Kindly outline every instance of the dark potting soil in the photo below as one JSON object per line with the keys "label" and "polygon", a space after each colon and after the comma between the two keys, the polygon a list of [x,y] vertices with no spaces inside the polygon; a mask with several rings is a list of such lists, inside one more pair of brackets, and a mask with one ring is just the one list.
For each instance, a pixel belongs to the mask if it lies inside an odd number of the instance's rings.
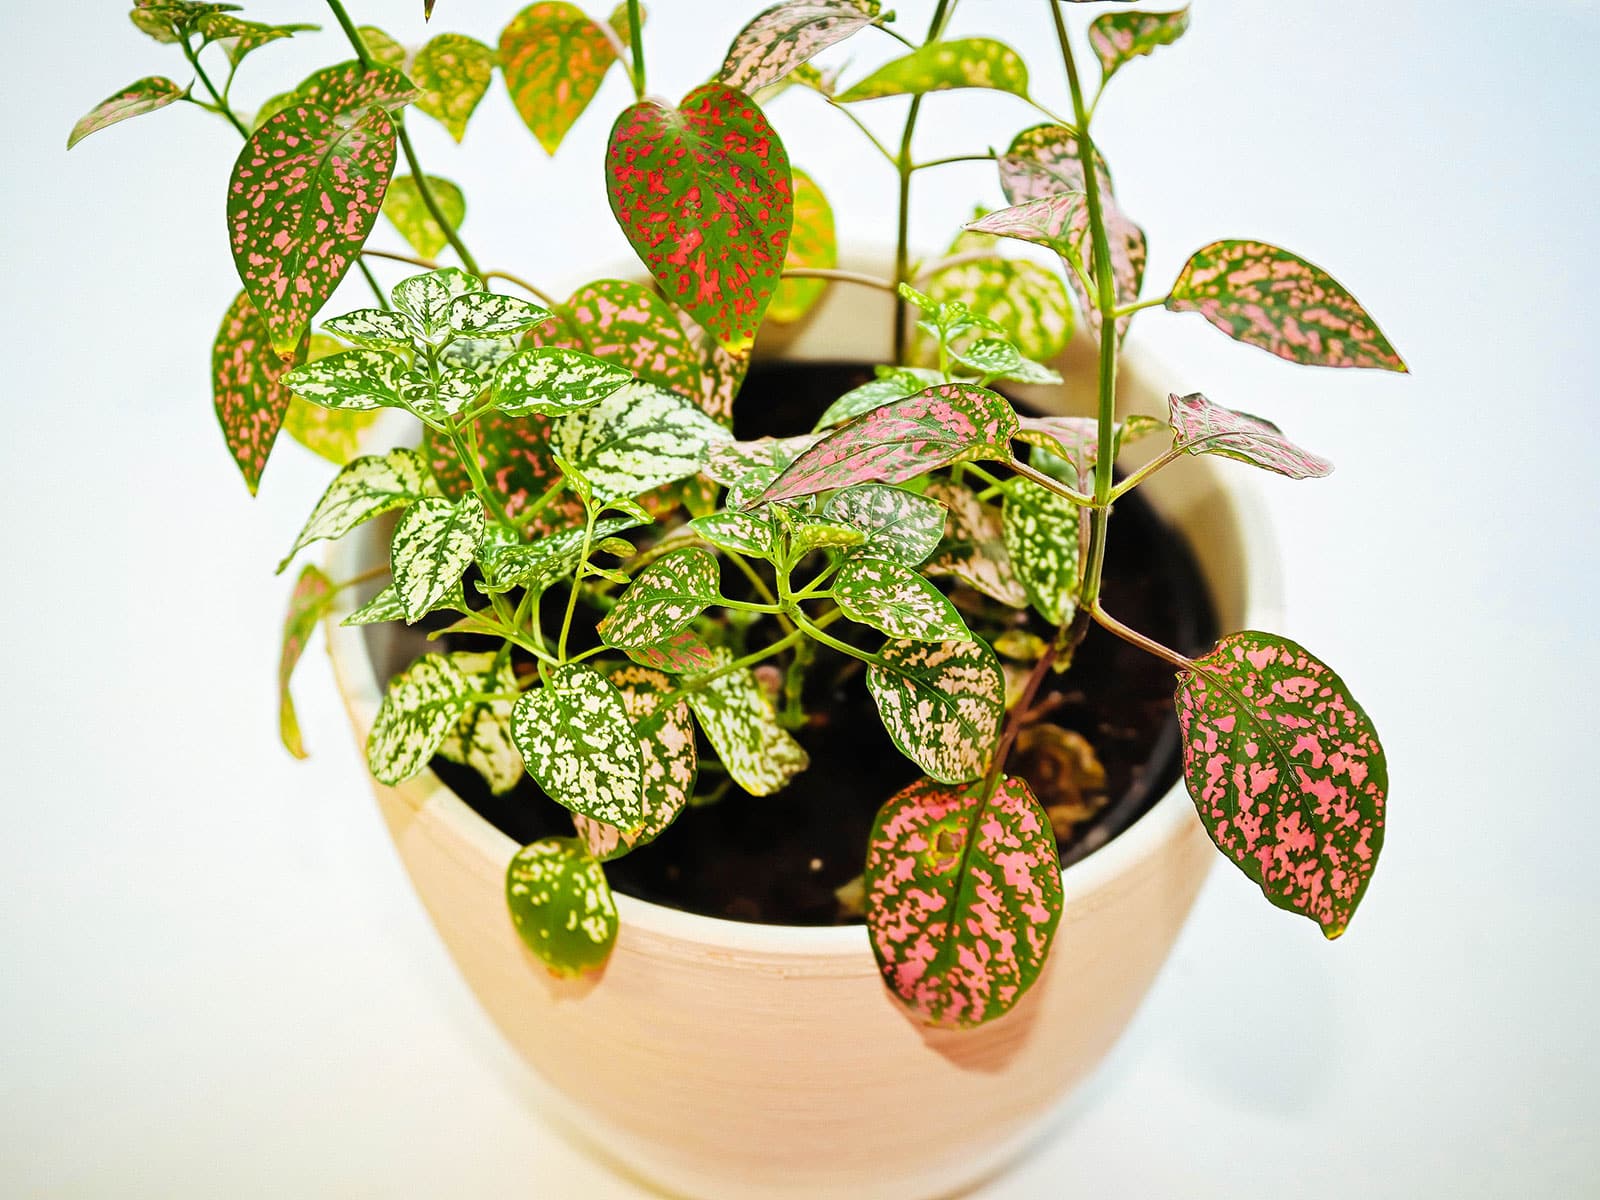
{"label": "dark potting soil", "polygon": [[[610,883],[618,892],[681,909],[740,920],[803,926],[860,920],[847,886],[860,876],[873,816],[885,800],[921,774],[889,741],[855,661],[831,656],[832,671],[812,669],[805,698],[812,722],[795,732],[813,764],[779,794],[755,798],[732,786],[714,803],[689,807],[656,840],[605,866]],[[1171,704],[1176,678],[1168,665],[1092,625],[1068,672],[1049,676],[1034,707],[1041,717],[1019,740],[1009,770],[1027,778],[1055,823],[1064,863],[1078,860],[1130,827],[1179,777],[1178,728]],[[1190,656],[1206,652],[1217,638],[1210,598],[1188,546],[1135,491],[1117,503],[1102,584],[1105,607],[1121,621]],[[735,429],[740,438],[802,434],[839,394],[872,378],[870,369],[853,365],[774,363],[753,368],[740,396]],[[431,768],[474,810],[519,844],[573,833],[570,817],[526,776],[512,793],[493,797],[473,770],[435,758]],[[1031,613],[1025,628],[1047,640],[1053,631],[1049,624]],[[555,590],[544,598],[558,622],[566,595]],[[481,638],[450,639],[452,649],[481,648]],[[704,796],[719,779],[707,771],[698,788]],[[735,596],[735,576],[724,581]]]}

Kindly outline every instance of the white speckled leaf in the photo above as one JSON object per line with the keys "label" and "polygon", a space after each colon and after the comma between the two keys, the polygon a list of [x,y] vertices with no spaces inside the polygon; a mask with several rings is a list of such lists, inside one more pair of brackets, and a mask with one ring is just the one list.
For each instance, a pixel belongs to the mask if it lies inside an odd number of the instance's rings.
{"label": "white speckled leaf", "polygon": [[722,511],[691,520],[687,527],[690,531],[719,548],[739,554],[771,561],[774,553],[774,529],[768,515],[735,511]]}
{"label": "white speckled leaf", "polygon": [[296,368],[284,376],[284,382],[296,395],[326,408],[368,410],[382,407],[404,407],[400,393],[401,380],[407,369],[405,362],[394,354],[374,349],[354,349],[331,355]]}
{"label": "white speckled leaf", "polygon": [[325,331],[357,346],[377,350],[396,349],[409,352],[413,345],[412,331],[404,318],[396,313],[380,309],[358,309],[328,320],[322,325]]}
{"label": "white speckled leaf", "polygon": [[890,737],[903,753],[937,781],[956,784],[978,777],[987,768],[998,738],[1005,700],[1005,680],[998,661],[987,645],[976,641],[927,642],[890,640],[879,653],[884,665],[869,665],[866,680]]}
{"label": "white speckled leaf", "polygon": [[865,541],[857,553],[893,560],[907,566],[915,566],[926,560],[936,548],[943,535],[948,511],[938,501],[892,485],[867,483],[836,492],[823,507],[823,515],[835,522],[858,529],[865,534]]}
{"label": "white speckled leaf", "polygon": [[522,941],[556,977],[575,977],[587,971],[598,971],[608,959],[617,935],[619,917],[602,867],[577,838],[548,838],[523,847],[507,866],[506,901],[512,923]]}
{"label": "white speckled leaf", "polygon": [[670,391],[637,381],[618,389],[592,407],[552,423],[550,450],[575,466],[588,480],[598,501],[635,497],[653,489],[698,474],[705,465],[710,444],[726,439],[726,432],[694,403]]}
{"label": "white speckled leaf", "polygon": [[879,0],[785,0],[762,11],[739,31],[731,45],[718,76],[719,80],[748,94],[776,82],[826,48],[843,40],[875,20],[879,11]]}
{"label": "white speckled leaf", "polygon": [[1014,372],[1022,368],[1026,361],[1016,347],[1007,341],[997,338],[981,338],[954,352],[953,356],[958,363],[983,376],[1008,377]]}
{"label": "white speckled leaf", "polygon": [[1002,517],[1003,537],[1014,572],[1028,594],[1029,601],[1042,616],[1058,626],[1070,617],[1075,609],[1079,575],[1080,534],[1078,506],[1029,480],[1018,478],[1007,481]]}
{"label": "white speckled leaf", "polygon": [[[480,549],[480,563],[488,590],[500,592],[520,587],[537,593],[576,570],[582,551],[585,529],[576,528],[543,537],[531,543],[512,545],[489,542]],[[607,517],[596,522],[592,538],[595,543],[641,524],[637,519],[624,517]]]}
{"label": "white speckled leaf", "polygon": [[[404,620],[405,615],[398,592],[391,583],[365,604],[348,615],[341,623],[345,627]],[[452,594],[448,594],[436,603],[429,611],[450,610],[465,614],[469,611],[462,588],[458,585]]]}
{"label": "white speckled leaf", "polygon": [[[513,701],[508,699],[466,704],[457,720],[438,747],[436,753],[447,760],[471,767],[482,777],[493,794],[500,795],[512,790],[525,774],[521,755],[511,738],[510,719]],[[470,691],[485,693],[514,693],[519,690],[512,665],[508,658],[500,660],[499,668],[495,670],[496,654],[486,653],[452,653],[450,660],[468,681]]]}
{"label": "white speckled leaf", "polygon": [[396,588],[409,623],[420,619],[451,589],[458,585],[485,535],[486,523],[481,503],[472,495],[455,502],[440,498],[427,498],[414,502],[401,516],[391,542],[391,565]]}
{"label": "white speckled leaf", "polygon": [[819,431],[844,422],[893,401],[905,398],[943,380],[939,372],[923,368],[894,368],[881,366],[876,368],[877,378],[844,394],[831,404],[818,420],[815,427]]}
{"label": "white speckled leaf", "polygon": [[620,597],[616,605],[598,625],[598,632],[606,644],[615,647],[656,645],[682,630],[719,596],[719,571],[716,557],[709,551],[696,546],[677,550],[659,559],[638,575]]}
{"label": "white speckled leaf", "polygon": [[398,448],[385,455],[367,456],[354,460],[339,473],[318,502],[290,550],[276,570],[281,573],[299,551],[317,540],[339,538],[367,520],[421,498],[428,489],[428,474],[425,460],[414,450]]}
{"label": "white speckled leaf", "polygon": [[449,314],[452,303],[459,297],[484,291],[484,285],[477,276],[456,268],[444,268],[402,280],[390,293],[394,306],[411,319],[416,331],[427,340],[435,340],[449,329]]}
{"label": "white speckled leaf", "polygon": [[380,782],[393,786],[421,772],[455,722],[463,695],[471,689],[467,680],[445,656],[428,653],[390,681],[367,742],[367,757],[370,770]]}
{"label": "white speckled leaf", "polygon": [[553,315],[545,308],[517,298],[486,292],[477,292],[459,296],[450,303],[446,318],[451,329],[462,336],[483,337],[520,333],[544,323]]}
{"label": "white speckled leaf", "polygon": [[856,556],[846,561],[831,585],[834,599],[851,620],[873,626],[892,637],[928,641],[960,641],[972,637],[952,603],[929,582],[911,569],[886,559]]}
{"label": "white speckled leaf", "polygon": [[425,370],[414,369],[405,373],[400,380],[400,394],[403,401],[418,414],[439,423],[446,422],[480,397],[487,387],[487,380],[472,368],[455,367],[440,370],[436,376]]}
{"label": "white speckled leaf", "polygon": [[589,408],[628,383],[634,377],[626,369],[581,351],[562,347],[548,347],[521,351],[506,359],[496,371],[493,384],[494,405],[508,416],[524,416],[536,413],[557,416]]}
{"label": "white speckled leaf", "polygon": [[620,691],[610,681],[587,665],[571,664],[555,669],[546,685],[524,695],[513,706],[511,731],[529,772],[549,796],[570,810],[623,829],[634,826],[643,816],[643,764],[637,736]]}
{"label": "white speckled leaf", "polygon": [[[792,777],[810,765],[806,751],[777,721],[772,704],[751,670],[744,668],[722,676],[689,694],[687,698],[716,754],[735,783],[754,796],[770,795],[782,789]],[[732,661],[733,656],[724,648],[713,650],[719,667]]]}
{"label": "white speckled leaf", "polygon": [[927,494],[942,503],[949,512],[948,533],[941,551],[925,570],[933,574],[951,574],[976,590],[1012,607],[1022,608],[1028,605],[1027,591],[1017,575],[1004,539],[1002,511],[994,506],[980,502],[968,488],[942,480],[929,483]]}
{"label": "white speckled leaf", "polygon": [[1008,259],[996,255],[947,267],[925,281],[928,292],[945,304],[960,303],[991,319],[999,330],[1029,358],[1049,361],[1062,351],[1070,340],[1074,325],[1072,300],[1058,274],[1032,261]]}

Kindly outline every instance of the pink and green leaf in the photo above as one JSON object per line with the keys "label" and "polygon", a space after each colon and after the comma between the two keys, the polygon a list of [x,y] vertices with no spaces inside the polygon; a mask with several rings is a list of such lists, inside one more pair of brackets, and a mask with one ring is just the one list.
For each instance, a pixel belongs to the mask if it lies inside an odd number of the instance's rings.
{"label": "pink and green leaf", "polygon": [[948,521],[942,548],[926,569],[931,574],[949,574],[975,590],[1013,608],[1025,608],[1029,602],[1029,595],[1012,561],[1004,534],[1003,513],[999,507],[982,502],[965,486],[941,479],[930,481],[925,494],[947,509]]}
{"label": "pink and green leaf", "polygon": [[[716,676],[711,681],[690,691],[687,697],[705,735],[733,781],[751,795],[766,796],[781,790],[793,777],[809,765],[808,753],[778,721],[771,701],[750,668],[739,668]],[[713,649],[717,671],[729,666],[734,658],[727,649]]]}
{"label": "pink and green leaf", "polygon": [[688,547],[668,553],[636,576],[597,628],[606,644],[617,648],[653,646],[682,631],[696,617],[719,598],[719,570],[716,556],[701,547]]}
{"label": "pink and green leaf", "polygon": [[1003,90],[1026,98],[1028,87],[1028,71],[1020,55],[1002,42],[986,38],[963,38],[930,43],[882,66],[838,96],[837,102],[847,103],[895,95],[920,95],[937,91],[964,88],[985,88]]}
{"label": "pink and green leaf", "polygon": [[934,498],[881,483],[866,483],[837,492],[829,498],[821,513],[830,520],[860,530],[865,536],[860,553],[892,560],[908,567],[914,567],[926,560],[936,549],[943,535],[948,510]]}
{"label": "pink and green leaf", "polygon": [[1130,11],[1103,14],[1092,21],[1088,31],[1088,40],[1102,66],[1102,86],[1123,66],[1137,57],[1151,54],[1161,46],[1173,44],[1184,34],[1189,24],[1189,10],[1185,8],[1176,12],[1160,13]]}
{"label": "pink and green leaf", "polygon": [[893,638],[934,642],[971,640],[972,635],[951,602],[930,582],[909,568],[888,559],[866,556],[850,556],[829,586],[834,600],[851,620],[871,626]]}
{"label": "pink and green leaf", "polygon": [[421,91],[415,103],[418,109],[441,122],[457,143],[462,140],[470,117],[488,90],[496,60],[495,51],[477,40],[459,33],[444,33],[435,37],[418,50],[406,72]]}
{"label": "pink and green leaf", "polygon": [[902,399],[943,381],[943,377],[938,371],[922,368],[907,368],[880,366],[875,368],[876,378],[848,391],[831,404],[818,420],[815,427],[818,431],[840,424],[892,401]]}
{"label": "pink and green leaf", "polygon": [[70,132],[67,144],[69,150],[90,134],[132,117],[155,111],[183,98],[185,91],[171,80],[160,76],[151,76],[136,81],[104,100],[78,121]]}
{"label": "pink and green leaf", "polygon": [[619,828],[632,828],[643,818],[643,761],[638,738],[621,692],[614,683],[587,665],[571,664],[556,668],[545,685],[521,696],[512,709],[512,733],[530,774],[549,796],[573,812]]}
{"label": "pink and green leaf", "polygon": [[965,226],[968,231],[1010,238],[1045,247],[1064,257],[1077,254],[1082,230],[1088,222],[1086,195],[1080,191],[1064,191],[1038,197],[1010,207],[991,212]]}
{"label": "pink and green leaf", "polygon": [[307,24],[272,24],[243,20],[225,13],[209,13],[199,18],[195,27],[209,43],[217,43],[222,47],[230,63],[236,66],[250,53],[272,42],[288,38],[299,32],[315,32],[319,26]]}
{"label": "pink and green leaf", "polygon": [[419,93],[412,81],[399,70],[386,66],[366,66],[356,59],[317,70],[294,90],[298,104],[322,108],[344,124],[359,124],[371,110],[395,111],[414,101]]}
{"label": "pink and green leaf", "polygon": [[512,101],[522,119],[547,153],[554,154],[569,130],[589,105],[616,57],[612,41],[596,23],[573,4],[555,0],[546,0],[526,7],[502,31],[499,41],[499,60]]}
{"label": "pink and green leaf", "polygon": [[736,34],[718,76],[721,82],[749,94],[779,81],[823,50],[847,38],[877,19],[880,7],[878,0],[785,0],[762,11]]}
{"label": "pink and green leaf", "polygon": [[890,640],[881,649],[877,662],[867,668],[867,685],[877,704],[883,725],[898,748],[929,775],[943,783],[960,783],[980,776],[989,765],[999,734],[1005,703],[1005,680],[997,659],[987,645],[978,641],[933,642]]}
{"label": "pink and green leaf", "polygon": [[[795,168],[792,173],[794,196],[794,220],[784,268],[816,268],[831,269],[837,265],[837,244],[833,212],[827,198],[807,174]],[[785,280],[778,287],[767,313],[768,320],[780,323],[793,323],[802,319],[821,298],[827,285],[824,279],[803,278]]]}
{"label": "pink and green leaf", "polygon": [[263,470],[293,396],[283,379],[291,367],[271,348],[267,331],[248,295],[241,291],[230,306],[213,342],[211,369],[214,408],[227,445],[252,495],[256,493]]}
{"label": "pink and green leaf", "polygon": [[[433,217],[422,198],[415,179],[410,174],[394,177],[387,190],[381,208],[382,213],[420,256],[431,259],[437,256],[449,242],[446,232]],[[427,179],[431,193],[453,228],[459,228],[465,217],[465,197],[457,185],[441,177],[429,175]]]}
{"label": "pink and green leaf", "polygon": [[557,977],[577,977],[587,972],[598,972],[609,958],[619,927],[618,914],[602,865],[589,853],[581,839],[550,837],[523,847],[509,863],[506,875],[506,902],[513,926],[528,949]]}
{"label": "pink and green leaf", "polygon": [[1330,474],[1333,468],[1331,463],[1289,441],[1274,423],[1214,404],[1198,393],[1182,396],[1174,393],[1169,396],[1172,429],[1176,432],[1175,447],[1191,454],[1214,454],[1238,460],[1295,479],[1321,477]]}
{"label": "pink and green leaf", "polygon": [[808,434],[784,438],[765,437],[748,441],[723,440],[712,444],[704,474],[727,488],[726,507],[737,508],[752,502],[794,461],[818,441],[818,435]]}
{"label": "pink and green leaf", "polygon": [[[508,417],[492,410],[475,421],[479,467],[511,517],[518,518],[561,479],[550,448],[552,419],[540,416]],[[449,497],[470,495],[472,482],[449,438],[431,428],[423,429],[423,451],[427,455],[431,473],[442,492]],[[548,502],[527,528],[536,534],[567,529],[583,518],[583,507],[569,491]]]}
{"label": "pink and green leaf", "polygon": [[331,608],[335,592],[332,582],[315,566],[307,565],[302,571],[292,592],[283,628],[278,676],[280,739],[294,757],[304,759],[306,755],[290,690],[292,674],[315,627]]}
{"label": "pink and green leaf", "polygon": [[651,646],[624,648],[628,657],[641,666],[672,674],[703,673],[715,669],[717,661],[711,649],[695,633],[685,630]]}

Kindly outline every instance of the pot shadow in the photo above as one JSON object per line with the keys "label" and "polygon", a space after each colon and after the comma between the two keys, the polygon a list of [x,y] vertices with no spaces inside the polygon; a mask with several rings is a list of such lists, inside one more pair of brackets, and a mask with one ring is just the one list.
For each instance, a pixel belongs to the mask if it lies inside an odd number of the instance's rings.
{"label": "pot shadow", "polygon": [[519,939],[518,951],[530,975],[537,979],[550,999],[559,1003],[580,1002],[590,994],[604,977],[604,968],[585,972],[575,977],[560,976],[552,971],[525,945],[521,944]]}
{"label": "pot shadow", "polygon": [[926,1046],[958,1069],[971,1072],[998,1073],[1008,1068],[1020,1053],[1026,1052],[1039,1017],[1039,1003],[1032,990],[1013,1011],[998,1019],[982,1030],[929,1028],[899,1004],[894,1005],[916,1030]]}

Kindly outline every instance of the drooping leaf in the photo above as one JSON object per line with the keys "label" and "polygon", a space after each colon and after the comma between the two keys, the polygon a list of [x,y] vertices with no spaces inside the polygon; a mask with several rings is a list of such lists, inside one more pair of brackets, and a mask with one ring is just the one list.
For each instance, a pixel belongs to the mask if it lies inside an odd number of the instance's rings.
{"label": "drooping leaf", "polygon": [[367,520],[420,499],[426,494],[428,477],[425,462],[415,450],[397,448],[384,455],[367,456],[357,459],[342,470],[321,497],[288,553],[278,566],[280,573],[301,549],[318,540],[339,538]]}
{"label": "drooping leaf", "polygon": [[383,111],[373,109],[350,125],[342,124],[324,108],[297,103],[270,118],[250,136],[235,163],[229,185],[227,207],[231,249],[241,280],[281,356],[291,355],[312,318],[354,262],[379,213],[395,156],[395,128]]}
{"label": "drooping leaf", "polygon": [[1180,678],[1175,699],[1183,740],[1185,782],[1215,844],[1252,879],[1274,905],[1312,918],[1331,939],[1342,934],[1369,884],[1383,840],[1387,778],[1386,759],[1371,721],[1334,672],[1299,645],[1277,635],[1248,631],[1229,635]]}
{"label": "drooping leaf", "polygon": [[607,500],[637,496],[656,487],[695,475],[706,465],[709,446],[725,436],[724,431],[693,402],[652,385],[636,382],[622,386],[589,408],[552,422],[549,445],[552,451],[577,467],[593,488],[597,499]]}
{"label": "drooping leaf", "polygon": [[468,120],[489,88],[495,62],[495,51],[475,39],[459,33],[444,33],[435,37],[418,50],[406,71],[421,91],[415,106],[441,122],[458,143],[463,139]]}
{"label": "drooping leaf", "polygon": [[1101,65],[1103,81],[1109,80],[1122,66],[1139,56],[1152,54],[1158,47],[1176,42],[1189,27],[1189,10],[1185,9],[1170,13],[1126,12],[1106,13],[1094,19],[1089,26],[1088,39]]}
{"label": "drooping leaf", "polygon": [[778,81],[822,51],[852,35],[878,18],[880,6],[877,0],[785,0],[766,9],[745,25],[733,40],[718,77],[721,82],[749,94]]}
{"label": "drooping leaf", "polygon": [[991,459],[1010,460],[1009,442],[1018,432],[1018,416],[1000,394],[969,384],[936,385],[907,398],[878,407],[826,435],[793,461],[758,499],[765,504],[872,481],[897,483],[957,462]]}
{"label": "drooping leaf", "polygon": [[947,480],[932,480],[925,493],[943,505],[948,513],[948,526],[943,548],[926,570],[931,574],[950,574],[974,589],[1012,607],[1022,608],[1028,605],[1028,594],[1017,574],[1004,538],[1002,510],[993,505],[980,502],[968,488]]}
{"label": "drooping leaf", "polygon": [[643,773],[643,812],[638,822],[625,830],[576,814],[573,823],[593,856],[602,861],[617,857],[654,839],[675,820],[693,794],[698,768],[693,722],[688,705],[682,698],[671,704],[661,703],[676,686],[666,674],[639,666],[628,666],[611,671],[609,678],[619,691],[638,735]]}
{"label": "drooping leaf", "polygon": [[401,385],[407,370],[405,362],[394,354],[381,350],[355,349],[337,353],[296,368],[283,377],[287,387],[300,397],[324,407],[365,411],[383,407],[405,408]]}
{"label": "drooping leaf", "polygon": [[1040,976],[1063,909],[1063,893],[1059,855],[1049,819],[1022,778],[1006,777],[986,803],[976,788],[947,787],[924,778],[891,798],[878,813],[870,838],[864,876],[866,920],[877,962],[890,991],[926,1024],[964,1029],[1007,1013]]}
{"label": "drooping leaf", "polygon": [[494,404],[502,412],[511,416],[524,416],[534,413],[561,415],[591,407],[630,381],[633,376],[625,369],[581,351],[558,347],[522,350],[503,362],[496,371],[493,383]]}
{"label": "drooping leaf", "polygon": [[[497,699],[489,702],[468,702],[436,751],[440,757],[472,768],[482,777],[492,794],[499,795],[511,791],[524,775],[523,761],[510,735],[511,699]],[[469,691],[486,694],[511,694],[519,690],[510,659],[486,653],[456,653],[448,656],[469,684]]]}
{"label": "drooping leaf", "polygon": [[741,92],[716,82],[691,90],[675,110],[646,99],[625,110],[612,128],[607,155],[608,194],[613,213],[635,251],[672,300],[730,350],[742,354],[751,344],[780,278],[794,217],[788,157],[779,138],[755,103]]}
{"label": "drooping leaf", "polygon": [[1332,463],[1297,446],[1284,437],[1276,425],[1266,420],[1214,404],[1198,393],[1182,396],[1174,393],[1169,396],[1171,425],[1176,433],[1176,446],[1191,454],[1215,454],[1245,462],[1293,479],[1320,477],[1331,474]]}
{"label": "drooping leaf", "polygon": [[544,0],[524,8],[499,35],[499,59],[513,104],[546,153],[554,154],[570,128],[589,104],[616,57],[613,44],[598,25],[574,5],[556,0]]}
{"label": "drooping leaf", "polygon": [[425,498],[414,502],[405,510],[396,526],[391,545],[391,565],[395,584],[409,622],[420,620],[440,598],[457,585],[485,536],[486,524],[482,505],[474,496],[467,496],[455,502],[439,498]]}
{"label": "drooping leaf", "polygon": [[885,727],[898,749],[937,781],[954,784],[975,778],[984,772],[994,751],[1004,710],[1005,680],[997,659],[987,645],[978,641],[933,642],[889,640],[879,653],[880,663],[867,668],[867,684],[877,704]]}
{"label": "drooping leaf", "polygon": [[[708,740],[733,781],[751,795],[760,796],[775,794],[810,763],[805,749],[778,722],[770,699],[748,667],[729,672],[688,693],[688,700]],[[731,653],[721,647],[712,651],[719,669],[734,661]]]}
{"label": "drooping leaf", "polygon": [[446,656],[428,653],[390,681],[367,740],[368,766],[376,780],[392,787],[421,772],[456,722],[464,695],[472,690],[466,678]]}
{"label": "drooping leaf", "polygon": [[221,44],[231,64],[235,66],[255,50],[276,41],[288,38],[297,33],[316,31],[318,26],[307,24],[272,24],[243,20],[225,13],[211,13],[199,18],[195,26],[208,42]]}
{"label": "drooping leaf", "polygon": [[280,739],[295,758],[307,758],[290,690],[290,681],[294,670],[314,629],[331,608],[336,591],[327,576],[313,565],[306,565],[298,578],[291,596],[283,628],[278,675]]}
{"label": "drooping leaf", "polygon": [[[409,175],[400,175],[391,181],[382,205],[382,212],[420,256],[431,259],[440,254],[448,243],[447,233],[433,217],[422,198],[415,179]],[[465,197],[458,186],[438,176],[428,175],[430,190],[453,228],[459,228],[465,217]]]}
{"label": "drooping leaf", "polygon": [[728,507],[736,508],[752,502],[800,455],[816,443],[819,436],[811,434],[785,438],[765,437],[748,441],[722,440],[711,445],[705,470],[707,476],[728,489],[726,503]]}
{"label": "drooping leaf", "polygon": [[514,704],[511,731],[529,772],[549,796],[572,811],[619,828],[633,828],[643,817],[643,763],[638,739],[620,691],[607,678],[585,664],[570,664],[554,669],[546,685],[526,693]]}
{"label": "drooping leaf", "polygon": [[[543,591],[555,582],[572,574],[581,560],[585,530],[581,527],[543,536],[533,542],[499,547],[487,541],[478,553],[488,589],[497,593],[520,587],[532,592]],[[631,517],[605,517],[595,523],[592,539],[594,543],[640,525],[640,521]]]}
{"label": "drooping leaf", "polygon": [[213,342],[211,367],[214,408],[227,445],[252,495],[256,493],[264,467],[293,396],[282,379],[290,367],[270,347],[267,332],[247,294],[241,291],[230,305]]}
{"label": "drooping leaf", "polygon": [[713,652],[698,636],[689,631],[683,631],[670,638],[651,646],[625,648],[624,653],[641,666],[673,674],[703,673],[714,669],[717,664]]}
{"label": "drooping leaf", "polygon": [[486,293],[483,283],[477,276],[458,268],[442,268],[402,280],[392,289],[391,299],[396,309],[410,318],[416,333],[426,341],[439,341],[452,329],[451,318],[456,300]]}
{"label": "drooping leaf", "polygon": [[368,66],[357,60],[350,60],[320,69],[309,76],[294,91],[300,104],[315,106],[331,114],[343,124],[360,123],[371,110],[396,111],[417,98],[418,90],[409,78],[399,70],[382,65]]}
{"label": "drooping leaf", "polygon": [[941,269],[923,282],[931,297],[942,303],[959,303],[984,316],[1028,358],[1047,361],[1060,354],[1070,339],[1074,328],[1072,302],[1058,275],[1031,261],[1007,259],[997,256],[967,261]]}
{"label": "drooping leaf", "polygon": [[1076,610],[1080,552],[1079,511],[1076,505],[1028,479],[1016,478],[1007,481],[1002,516],[1003,538],[1015,576],[1022,584],[1033,607],[1050,622],[1060,626]]}
{"label": "drooping leaf", "polygon": [[151,76],[136,81],[104,100],[78,121],[70,132],[67,144],[69,150],[90,134],[126,119],[158,110],[184,97],[184,90],[171,80],[160,76]]}
{"label": "drooping leaf", "polygon": [[605,644],[616,647],[656,645],[684,629],[690,622],[719,597],[718,566],[715,556],[704,548],[690,547],[673,551],[638,574],[597,628]]}
{"label": "drooping leaf", "polygon": [[884,65],[838,96],[836,101],[845,103],[903,94],[919,95],[936,91],[961,88],[993,88],[1026,97],[1028,88],[1028,72],[1020,55],[1003,43],[987,38],[965,38],[931,43]]}
{"label": "drooping leaf", "polygon": [[[831,269],[837,265],[837,245],[833,212],[824,194],[808,175],[796,168],[792,173],[794,204],[794,218],[784,269],[799,267]],[[767,313],[768,320],[780,323],[794,323],[803,318],[822,296],[826,286],[825,279],[785,279],[778,287]]]}
{"label": "drooping leaf", "polygon": [[830,585],[835,601],[851,620],[872,626],[894,638],[934,642],[970,640],[971,635],[957,610],[939,590],[912,569],[885,558],[854,556],[847,560]]}
{"label": "drooping leaf", "polygon": [[1405,372],[1406,365],[1356,298],[1323,270],[1288,251],[1260,242],[1231,240],[1214,242],[1191,255],[1173,286],[1165,304],[1171,312],[1196,311],[1229,336],[1294,362],[1333,367],[1364,367]]}
{"label": "drooping leaf", "polygon": [[687,529],[720,549],[765,560],[773,559],[775,551],[775,531],[771,521],[765,514],[751,513],[732,510],[717,512],[689,521]]}
{"label": "drooping leaf", "polygon": [[862,531],[866,537],[858,553],[892,560],[908,567],[918,566],[934,552],[944,532],[947,510],[937,500],[899,488],[879,483],[865,483],[836,492],[823,507],[823,515],[836,522]]}
{"label": "drooping leaf", "polygon": [[509,863],[506,878],[506,901],[513,925],[525,945],[556,977],[575,977],[604,967],[618,934],[618,914],[602,866],[587,852],[581,839],[551,837],[524,846]]}

